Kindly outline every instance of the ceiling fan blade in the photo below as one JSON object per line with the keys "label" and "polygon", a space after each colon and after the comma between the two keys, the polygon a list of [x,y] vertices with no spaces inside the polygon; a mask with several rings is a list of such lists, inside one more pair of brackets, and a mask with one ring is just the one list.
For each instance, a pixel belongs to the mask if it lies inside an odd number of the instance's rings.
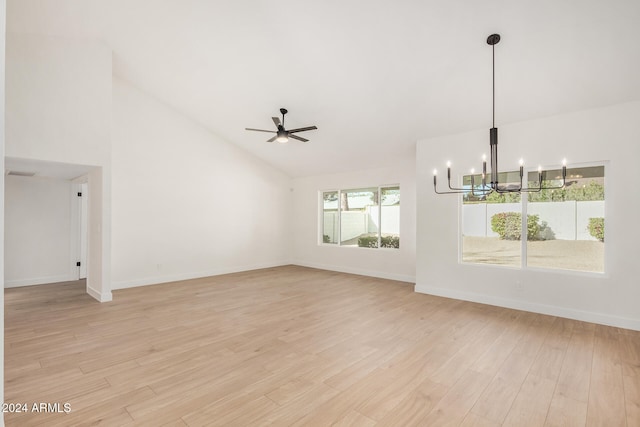
{"label": "ceiling fan blade", "polygon": [[263,132],[276,133],[276,131],[268,130],[259,129],[251,128],[245,128],[245,130],[252,131],[258,131]]}
{"label": "ceiling fan blade", "polygon": [[277,117],[272,117],[272,119],[274,123],[276,126],[276,127],[280,126],[281,123],[279,118]]}
{"label": "ceiling fan blade", "polygon": [[290,133],[292,133],[304,131],[313,130],[317,129],[317,127],[315,126],[311,126],[309,127],[300,128],[289,130],[287,131]]}
{"label": "ceiling fan blade", "polygon": [[271,138],[266,141],[268,142],[274,142],[277,137],[277,136],[278,135],[274,136]]}
{"label": "ceiling fan blade", "polygon": [[[289,134],[289,138],[295,139],[303,142],[307,142],[310,140],[297,136],[298,135],[293,135]],[[289,132],[291,132],[290,130]]]}

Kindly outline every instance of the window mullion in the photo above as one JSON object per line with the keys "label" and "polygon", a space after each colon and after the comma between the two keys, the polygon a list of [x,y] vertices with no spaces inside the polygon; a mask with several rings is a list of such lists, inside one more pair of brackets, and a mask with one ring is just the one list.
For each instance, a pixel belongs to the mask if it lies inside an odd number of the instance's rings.
{"label": "window mullion", "polygon": [[342,230],[341,221],[342,217],[341,206],[342,194],[342,190],[338,190],[338,200],[337,205],[338,211],[337,209],[338,215],[337,214],[338,220],[338,242],[337,240],[338,246],[342,246],[342,236],[341,234]]}
{"label": "window mullion", "polygon": [[381,189],[382,188],[378,187],[378,198],[377,196],[378,205],[378,248],[381,248],[381,230],[382,226],[381,217],[382,203],[381,196]]}
{"label": "window mullion", "polygon": [[520,197],[521,205],[522,219],[521,228],[521,268],[526,268],[527,264],[527,254],[528,232],[528,193],[522,192]]}

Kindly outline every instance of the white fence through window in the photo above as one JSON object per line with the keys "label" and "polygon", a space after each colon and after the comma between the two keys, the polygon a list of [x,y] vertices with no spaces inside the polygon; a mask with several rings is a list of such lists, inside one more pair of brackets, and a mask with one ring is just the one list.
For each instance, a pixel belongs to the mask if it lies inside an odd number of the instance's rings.
{"label": "white fence through window", "polygon": [[[377,233],[380,228],[378,213],[378,206],[367,206],[364,210],[358,211],[342,211],[342,234],[341,239],[344,241],[348,240],[371,233]],[[399,235],[399,225],[400,205],[386,206],[382,205],[382,227],[383,233],[394,234]],[[325,211],[323,229],[325,234],[331,236],[337,236],[339,224],[337,211]]]}
{"label": "white fence through window", "polygon": [[[588,228],[589,218],[604,217],[604,201],[567,201],[563,202],[531,202],[527,204],[527,215],[538,215],[542,221],[546,221],[548,226],[554,234],[556,240],[598,240],[590,234]],[[489,237],[499,237],[491,228],[491,219],[494,214],[508,212],[520,212],[520,203],[482,203],[478,204],[466,204],[462,206],[463,226],[462,234],[466,236]]]}

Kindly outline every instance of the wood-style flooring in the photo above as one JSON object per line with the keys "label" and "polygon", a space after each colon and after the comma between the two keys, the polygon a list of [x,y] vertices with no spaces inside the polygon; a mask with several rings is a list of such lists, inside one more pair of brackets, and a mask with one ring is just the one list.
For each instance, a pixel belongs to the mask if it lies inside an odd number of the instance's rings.
{"label": "wood-style flooring", "polygon": [[640,426],[640,332],[414,293],[411,284],[293,266],[289,266],[116,291],[113,302],[100,304],[84,293],[82,284],[72,283],[5,289],[5,403],[50,403],[69,404],[70,412],[5,413],[6,426],[46,425],[239,426],[438,426]]}

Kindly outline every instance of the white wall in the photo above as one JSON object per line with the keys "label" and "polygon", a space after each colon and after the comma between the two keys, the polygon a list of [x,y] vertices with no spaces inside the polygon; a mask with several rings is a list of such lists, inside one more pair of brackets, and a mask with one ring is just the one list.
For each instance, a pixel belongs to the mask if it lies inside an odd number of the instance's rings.
{"label": "white wall", "polygon": [[102,166],[110,157],[111,88],[111,50],[101,42],[83,39],[8,33],[6,57],[6,94],[7,98],[6,121],[6,155],[11,157]]}
{"label": "white wall", "polygon": [[114,78],[113,92],[112,223],[112,276],[114,289],[240,271],[289,263],[291,231],[291,203],[290,178],[246,152],[214,135],[201,126],[123,81]]}
{"label": "white wall", "polygon": [[[6,0],[0,0],[0,153],[1,159],[4,159],[5,145],[5,62],[5,42]],[[0,164],[0,289],[4,289],[4,160]],[[0,292],[0,402],[4,402],[4,292]],[[4,414],[0,414],[0,426],[4,426]]]}
{"label": "white wall", "polygon": [[607,228],[605,262],[606,273],[602,275],[549,271],[523,270],[491,266],[458,264],[459,197],[452,195],[434,195],[432,171],[443,166],[448,159],[454,161],[454,172],[461,174],[478,165],[483,152],[488,152],[489,132],[485,129],[474,132],[419,141],[417,147],[417,190],[418,206],[417,276],[416,291],[550,314],[636,329],[640,329],[640,289],[638,285],[636,257],[640,234],[637,220],[640,204],[632,188],[637,161],[640,156],[640,101],[598,109],[556,116],[543,119],[500,126],[500,157],[502,170],[515,165],[521,156],[531,165],[554,166],[564,157],[572,164],[609,160],[606,172],[606,220]]}
{"label": "white wall", "polygon": [[[101,301],[111,300],[110,283],[110,194],[111,112],[112,82],[111,51],[103,42],[93,40],[10,33],[7,37],[6,68],[6,157],[89,166],[95,167],[89,176],[90,202],[89,220],[94,222],[90,227],[87,291]],[[101,210],[91,212],[92,208]]]}
{"label": "white wall", "polygon": [[72,185],[70,181],[59,179],[50,179],[34,177],[6,176],[5,184],[5,287],[21,286],[65,281],[77,279],[75,272],[77,268],[72,262],[73,255],[72,228]]}
{"label": "white wall", "polygon": [[[411,282],[415,282],[415,239],[416,235],[415,200],[415,169],[414,158],[393,165],[387,168],[300,178],[294,179],[293,216],[292,230],[293,238],[293,264],[371,276]],[[365,188],[399,183],[401,192],[400,211],[400,249],[375,249],[318,244],[319,238],[319,224],[323,219],[320,210],[319,192],[325,190]]]}

